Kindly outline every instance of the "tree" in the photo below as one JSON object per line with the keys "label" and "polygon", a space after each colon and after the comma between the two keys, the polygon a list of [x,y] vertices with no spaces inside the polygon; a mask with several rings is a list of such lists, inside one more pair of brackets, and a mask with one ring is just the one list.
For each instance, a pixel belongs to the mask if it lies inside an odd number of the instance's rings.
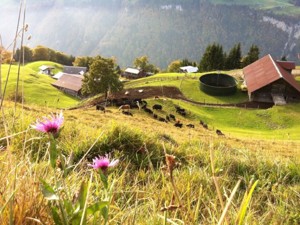
{"label": "tree", "polygon": [[135,67],[140,69],[144,71],[144,72],[157,73],[159,72],[159,69],[154,65],[149,63],[148,58],[147,56],[142,56],[140,57],[135,59],[134,61],[134,65]]}
{"label": "tree", "polygon": [[180,70],[181,65],[182,65],[180,60],[176,60],[172,62],[168,65],[168,72],[179,72]]}
{"label": "tree", "polygon": [[78,56],[80,57],[76,57],[73,63],[74,66],[85,67],[87,67],[87,70],[89,70],[89,66],[93,60],[93,58],[92,57],[84,56]]}
{"label": "tree", "polygon": [[242,62],[242,66],[244,67],[251,64],[252,63],[258,60],[259,58],[260,51],[259,50],[258,46],[254,45],[252,45],[249,50],[249,51],[245,57],[243,58]]}
{"label": "tree", "polygon": [[238,43],[231,49],[228,55],[225,59],[225,61],[224,68],[230,70],[234,69],[238,69],[241,68],[241,57],[242,59],[241,52],[241,48],[240,43]]}
{"label": "tree", "polygon": [[206,71],[219,70],[223,69],[224,62],[224,58],[223,47],[220,45],[215,43],[211,45],[210,45],[207,47],[201,60],[199,66],[199,70],[202,72]]}
{"label": "tree", "polygon": [[[22,48],[20,49],[18,48],[15,53],[14,58],[14,60],[18,62],[19,60],[20,58],[22,62],[23,60],[23,51],[24,53],[24,61],[27,62],[32,62],[33,60],[33,54],[32,49],[26,46],[22,46]],[[20,56],[20,54],[22,54],[21,57]]]}
{"label": "tree", "polygon": [[82,88],[82,94],[89,94],[93,95],[101,93],[105,93],[105,98],[107,98],[108,94],[109,91],[114,92],[122,90],[123,86],[123,85],[119,79],[119,76],[117,75],[115,63],[112,59],[102,58],[101,56],[97,56],[91,63],[89,72],[84,75],[83,83]]}
{"label": "tree", "polygon": [[50,60],[50,56],[49,49],[47,47],[41,46],[37,46],[37,47],[33,49],[33,59],[34,61],[45,60]]}

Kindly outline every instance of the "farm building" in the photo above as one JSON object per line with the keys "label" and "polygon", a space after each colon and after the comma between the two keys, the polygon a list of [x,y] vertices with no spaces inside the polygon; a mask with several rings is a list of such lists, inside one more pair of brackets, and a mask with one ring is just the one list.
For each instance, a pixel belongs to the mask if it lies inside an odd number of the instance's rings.
{"label": "farm building", "polygon": [[56,81],[52,84],[55,87],[63,91],[64,92],[77,97],[81,96],[82,81],[83,77],[82,75],[66,74],[64,74]]}
{"label": "farm building", "polygon": [[263,102],[270,102],[276,105],[283,105],[288,102],[299,101],[300,99],[300,85],[295,79],[291,72],[295,67],[295,62],[278,61],[274,60],[271,55],[267,55],[262,58],[244,68],[243,69],[243,73],[248,92],[249,97],[250,101]]}
{"label": "farm building", "polygon": [[124,77],[130,79],[135,79],[144,77],[148,76],[146,75],[148,74],[143,71],[139,69],[133,68],[128,68],[122,73],[122,77]]}
{"label": "farm building", "polygon": [[71,66],[63,66],[63,71],[61,71],[65,74],[75,74],[84,75],[82,74],[86,73],[87,69],[87,67],[83,67]]}
{"label": "farm building", "polygon": [[40,69],[39,73],[41,74],[52,75],[52,73],[53,75],[52,70],[56,68],[52,66],[43,65],[39,67],[39,71]]}
{"label": "farm building", "polygon": [[198,72],[198,67],[188,66],[183,66],[185,67],[180,67],[180,72],[189,73],[194,73]]}

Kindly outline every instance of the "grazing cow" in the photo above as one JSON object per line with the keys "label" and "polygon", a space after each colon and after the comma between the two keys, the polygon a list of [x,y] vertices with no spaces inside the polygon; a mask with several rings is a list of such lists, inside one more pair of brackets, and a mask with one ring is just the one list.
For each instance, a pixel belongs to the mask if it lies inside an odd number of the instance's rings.
{"label": "grazing cow", "polygon": [[121,105],[119,108],[119,110],[125,110],[129,111],[130,109],[130,105],[128,104],[124,104],[126,105]]}
{"label": "grazing cow", "polygon": [[132,116],[134,115],[130,112],[128,111],[123,111],[121,112],[125,115]]}
{"label": "grazing cow", "polygon": [[158,120],[161,122],[163,122],[168,123],[168,122],[165,118],[159,117],[158,116]]}
{"label": "grazing cow", "polygon": [[205,123],[202,124],[203,128],[208,129],[208,125]]}
{"label": "grazing cow", "polygon": [[182,128],[183,124],[178,121],[174,124],[175,127]]}
{"label": "grazing cow", "polygon": [[156,104],[152,106],[152,109],[155,110],[162,110],[162,105]]}
{"label": "grazing cow", "polygon": [[186,112],[184,111],[179,111],[178,113],[182,116],[186,116]]}
{"label": "grazing cow", "polygon": [[104,112],[105,114],[105,107],[101,105],[97,104],[99,105],[96,105],[96,110],[100,110]]}
{"label": "grazing cow", "polygon": [[170,121],[170,118],[167,114],[166,116],[166,120],[169,121]]}
{"label": "grazing cow", "polygon": [[150,109],[146,107],[145,106],[144,111],[150,114],[153,114],[153,111]]}
{"label": "grazing cow", "polygon": [[157,114],[153,114],[153,118],[156,119],[158,118],[158,115]]}
{"label": "grazing cow", "polygon": [[171,114],[169,114],[169,117],[175,121],[176,120],[175,115]]}
{"label": "grazing cow", "polygon": [[196,127],[192,124],[187,124],[186,126],[190,128],[194,128]]}
{"label": "grazing cow", "polygon": [[217,129],[216,132],[217,135],[220,136],[224,136],[224,135],[221,130]]}

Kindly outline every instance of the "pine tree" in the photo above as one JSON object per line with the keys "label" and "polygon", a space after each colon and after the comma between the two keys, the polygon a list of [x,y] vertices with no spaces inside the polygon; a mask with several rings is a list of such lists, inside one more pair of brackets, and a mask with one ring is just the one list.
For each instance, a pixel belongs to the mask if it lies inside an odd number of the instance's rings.
{"label": "pine tree", "polygon": [[258,60],[259,58],[260,51],[259,50],[258,46],[254,45],[252,45],[249,50],[249,51],[245,57],[244,58],[242,63],[243,67],[245,67]]}
{"label": "pine tree", "polygon": [[201,60],[199,65],[199,69],[201,72],[208,71],[219,70],[223,69],[224,63],[224,58],[223,47],[220,45],[215,43],[211,45],[210,45],[206,48],[205,52]]}
{"label": "pine tree", "polygon": [[225,60],[225,66],[224,64],[225,69],[231,70],[233,69],[237,69],[241,68],[241,47],[240,43],[238,43],[231,49],[228,55]]}

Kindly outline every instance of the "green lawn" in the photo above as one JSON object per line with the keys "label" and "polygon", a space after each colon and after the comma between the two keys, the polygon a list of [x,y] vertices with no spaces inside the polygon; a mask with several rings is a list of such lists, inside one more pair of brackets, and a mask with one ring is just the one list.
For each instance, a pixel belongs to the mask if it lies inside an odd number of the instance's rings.
{"label": "green lawn", "polygon": [[203,75],[199,73],[197,74],[189,75],[185,76],[184,74],[180,73],[165,73],[163,74],[159,74],[146,78],[131,81],[125,84],[125,88],[141,87],[150,86],[173,86],[178,87],[185,96],[190,99],[194,101],[209,103],[221,104],[232,103],[238,103],[247,101],[248,99],[247,93],[243,92],[239,89],[234,95],[228,96],[211,96],[201,91],[199,87],[199,77]]}
{"label": "green lawn", "polygon": [[[72,96],[68,96],[51,85],[55,80],[48,76],[43,74],[38,74],[38,67],[42,65],[51,65],[56,67],[58,71],[61,66],[55,63],[42,61],[28,64],[20,68],[19,92],[22,92],[25,100],[25,104],[34,104],[42,106],[62,108],[67,108],[75,105],[80,101]],[[18,66],[14,65],[11,68],[9,77],[8,82],[5,98],[14,99],[14,95],[16,88],[18,70]],[[9,67],[9,65],[2,65],[2,90],[3,92]]]}

